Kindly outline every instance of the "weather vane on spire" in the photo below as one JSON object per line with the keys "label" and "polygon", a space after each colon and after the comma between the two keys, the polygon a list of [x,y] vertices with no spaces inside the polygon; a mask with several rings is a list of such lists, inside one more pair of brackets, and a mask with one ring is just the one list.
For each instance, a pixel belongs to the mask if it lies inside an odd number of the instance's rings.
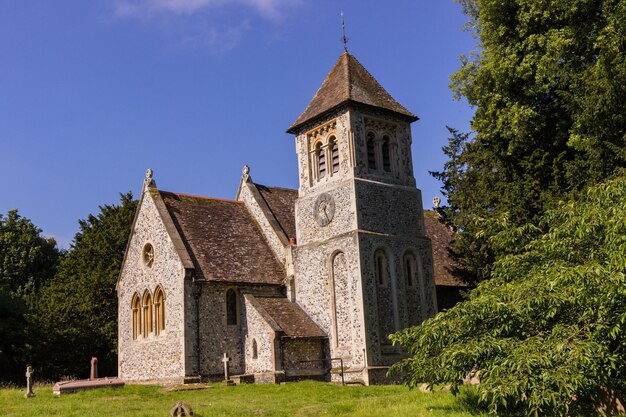
{"label": "weather vane on spire", "polygon": [[345,28],[345,24],[344,15],[343,11],[341,11],[342,27],[342,40],[344,48],[345,53],[346,52],[348,51],[347,46],[348,38],[346,35]]}

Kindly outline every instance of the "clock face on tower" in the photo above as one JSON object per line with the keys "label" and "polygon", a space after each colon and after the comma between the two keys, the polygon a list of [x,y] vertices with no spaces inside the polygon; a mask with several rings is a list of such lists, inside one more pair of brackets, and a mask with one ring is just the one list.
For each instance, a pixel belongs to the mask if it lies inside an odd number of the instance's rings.
{"label": "clock face on tower", "polygon": [[332,196],[326,193],[322,193],[317,199],[314,206],[314,210],[313,214],[317,223],[322,227],[327,226],[332,220],[334,216],[335,208],[335,204]]}

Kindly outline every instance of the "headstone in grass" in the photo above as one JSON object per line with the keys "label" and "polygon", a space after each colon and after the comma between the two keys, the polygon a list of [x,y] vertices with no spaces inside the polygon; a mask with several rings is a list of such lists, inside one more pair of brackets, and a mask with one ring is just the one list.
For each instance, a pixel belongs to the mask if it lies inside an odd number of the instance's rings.
{"label": "headstone in grass", "polygon": [[90,379],[90,380],[94,380],[98,378],[98,361],[97,357],[92,357],[91,360]]}
{"label": "headstone in grass", "polygon": [[27,398],[36,396],[35,395],[35,394],[32,390],[32,384],[33,368],[29,365],[27,368],[25,376],[26,376],[26,384],[27,382],[25,397]]}
{"label": "headstone in grass", "polygon": [[172,408],[170,411],[170,417],[188,417],[193,415],[193,412],[190,405],[187,403],[183,401],[178,401]]}
{"label": "headstone in grass", "polygon": [[230,385],[233,382],[230,380],[229,373],[229,366],[228,364],[230,360],[230,359],[225,352],[223,355],[222,361],[224,364],[224,373],[225,377],[224,381]]}

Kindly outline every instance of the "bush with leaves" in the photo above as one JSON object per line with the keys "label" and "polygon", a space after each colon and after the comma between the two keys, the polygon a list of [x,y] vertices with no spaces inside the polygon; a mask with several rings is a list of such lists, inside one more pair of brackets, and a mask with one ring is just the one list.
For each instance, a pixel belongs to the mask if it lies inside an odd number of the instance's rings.
{"label": "bush with leaves", "polygon": [[[490,239],[496,247],[508,247],[509,254],[496,260],[492,279],[479,284],[466,301],[416,327],[404,330],[391,336],[392,341],[405,347],[411,356],[395,366],[393,370],[405,372],[407,385],[414,387],[426,381],[432,384],[450,383],[456,393],[465,377],[473,373],[479,375],[479,401],[495,414],[565,415],[599,405],[626,388],[626,172],[614,179],[588,188],[576,201],[562,202],[544,215],[540,226],[508,227]],[[501,218],[501,224],[506,224],[506,218]]]}

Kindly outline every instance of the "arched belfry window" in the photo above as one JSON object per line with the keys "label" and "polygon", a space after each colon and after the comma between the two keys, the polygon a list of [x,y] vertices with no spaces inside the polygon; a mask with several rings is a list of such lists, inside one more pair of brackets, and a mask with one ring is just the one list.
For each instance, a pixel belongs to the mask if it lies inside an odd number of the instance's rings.
{"label": "arched belfry window", "polygon": [[375,141],[374,133],[370,132],[367,135],[366,145],[367,149],[367,153],[368,169],[371,170],[377,170],[376,158]]}
{"label": "arched belfry window", "polygon": [[323,147],[321,142],[319,142],[316,146],[317,171],[318,175],[318,179],[321,179],[325,177],[326,173],[326,153]]}
{"label": "arched belfry window", "polygon": [[155,335],[159,335],[165,328],[165,318],[164,314],[165,308],[165,300],[164,293],[161,287],[157,287],[154,294],[154,311],[155,323],[154,327]]}
{"label": "arched belfry window", "polygon": [[383,139],[382,146],[382,150],[383,170],[386,172],[390,172],[392,171],[391,167],[390,148],[390,140],[388,136],[384,136]]}
{"label": "arched belfry window", "polygon": [[379,286],[386,286],[387,284],[388,267],[388,263],[386,255],[383,250],[378,250],[375,254],[375,269],[376,281]]}
{"label": "arched belfry window", "polygon": [[404,256],[404,267],[405,283],[407,287],[411,288],[416,286],[416,264],[415,257],[409,253]]}
{"label": "arched belfry window", "polygon": [[226,312],[226,321],[227,325],[238,325],[238,300],[237,293],[235,289],[230,288],[226,292],[225,296]]}
{"label": "arched belfry window", "polygon": [[339,160],[339,154],[338,145],[335,137],[331,136],[329,140],[329,145],[331,157],[332,169],[332,173],[334,174],[338,172],[339,172],[340,163]]}
{"label": "arched belfry window", "polygon": [[149,291],[145,290],[142,302],[143,324],[143,333],[144,337],[147,337],[149,333],[153,332],[152,309],[152,298]]}
{"label": "arched belfry window", "polygon": [[135,293],[133,297],[131,302],[132,316],[132,329],[133,339],[137,339],[142,333],[141,326],[142,328],[141,319],[141,301],[139,295]]}

